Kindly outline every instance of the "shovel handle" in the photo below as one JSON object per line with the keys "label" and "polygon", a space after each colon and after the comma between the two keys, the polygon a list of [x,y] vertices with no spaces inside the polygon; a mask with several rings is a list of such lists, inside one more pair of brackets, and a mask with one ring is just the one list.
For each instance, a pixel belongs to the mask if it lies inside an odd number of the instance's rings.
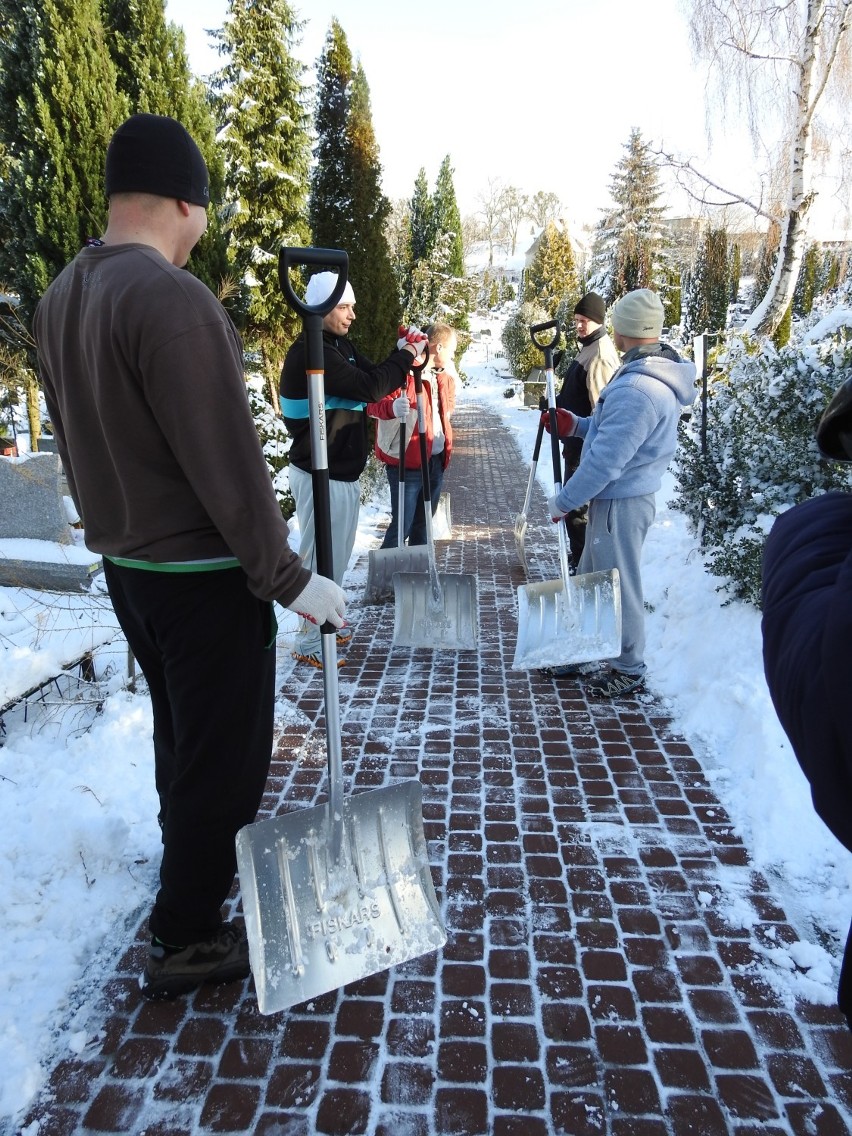
{"label": "shovel handle", "polygon": [[[321,319],[336,307],[345,289],[348,278],[348,255],[345,251],[336,249],[283,247],[279,255],[279,281],[288,304],[304,319],[317,314]],[[290,268],[299,266],[312,266],[334,268],[338,270],[338,281],[331,294],[324,303],[316,305],[308,305],[297,296],[293,289],[289,274]],[[322,363],[321,353],[318,361]]]}
{"label": "shovel handle", "polygon": [[[323,319],[337,304],[346,286],[348,277],[348,255],[343,250],[284,247],[279,258],[280,282],[287,302],[302,318],[305,334],[306,365],[311,443],[312,483],[317,571],[328,579],[333,579],[333,561],[329,478],[327,454],[324,376]],[[329,780],[329,861],[336,866],[342,863],[344,830],[343,821],[344,803],[341,729],[337,669],[336,628],[329,620],[321,625],[323,661],[323,676]],[[290,268],[299,265],[334,266],[338,271],[338,280],[328,300],[319,305],[307,305],[294,294],[289,275]]]}
{"label": "shovel handle", "polygon": [[[279,254],[279,277],[282,289],[289,306],[302,317],[306,342],[306,366],[311,437],[312,488],[315,526],[317,567],[319,574],[333,580],[333,566],[329,479],[325,425],[323,319],[337,304],[345,289],[348,278],[348,255],[344,250],[284,247]],[[308,305],[296,296],[290,278],[290,269],[297,266],[331,266],[338,270],[337,282],[329,298],[322,304]],[[335,630],[331,622],[322,624],[321,633],[328,634]]]}
{"label": "shovel handle", "polygon": [[[561,330],[558,320],[554,319],[549,321],[529,326],[530,335],[533,343],[544,352],[546,369],[553,369],[553,350],[560,342]],[[537,337],[551,329],[555,332],[548,342],[543,342]]]}
{"label": "shovel handle", "polygon": [[427,516],[430,515],[431,491],[429,474],[425,422],[425,413],[423,407],[422,373],[428,361],[429,351],[427,346],[423,363],[419,365],[414,365],[410,368],[414,376],[417,407],[418,428],[422,478],[424,499]]}

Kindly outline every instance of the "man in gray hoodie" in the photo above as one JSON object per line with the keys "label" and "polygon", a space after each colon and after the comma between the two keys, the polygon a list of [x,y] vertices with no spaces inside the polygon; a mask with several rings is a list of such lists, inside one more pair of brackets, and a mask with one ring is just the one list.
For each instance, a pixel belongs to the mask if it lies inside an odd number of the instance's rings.
{"label": "man in gray hoodie", "polygon": [[[638,690],[644,683],[644,603],[640,567],[643,543],[655,515],[655,497],[676,448],[678,423],[683,410],[694,402],[695,367],[660,340],[664,309],[655,291],[640,288],[623,296],[611,310],[615,344],[623,354],[621,367],[603,390],[590,417],[580,418],[566,410],[557,410],[559,437],[581,437],[584,442],[579,466],[548,504],[553,522],[559,522],[569,512],[590,501],[585,547],[578,570],[580,574],[619,569],[622,610],[622,651],[605,670],[597,670],[587,679],[586,690],[596,697],[618,697]],[[588,673],[588,667],[580,665],[575,673]]]}

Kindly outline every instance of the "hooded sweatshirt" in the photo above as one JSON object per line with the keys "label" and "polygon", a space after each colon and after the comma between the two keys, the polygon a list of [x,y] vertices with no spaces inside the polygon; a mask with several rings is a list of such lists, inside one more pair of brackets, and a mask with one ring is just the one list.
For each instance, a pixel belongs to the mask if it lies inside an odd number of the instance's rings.
{"label": "hooded sweatshirt", "polygon": [[658,490],[676,448],[678,423],[683,410],[692,405],[695,395],[695,365],[683,360],[669,346],[656,344],[633,349],[625,355],[623,365],[601,392],[592,414],[578,419],[576,436],[584,439],[581,463],[557,496],[557,505],[565,512],[576,509],[594,499],[615,499],[652,494]]}

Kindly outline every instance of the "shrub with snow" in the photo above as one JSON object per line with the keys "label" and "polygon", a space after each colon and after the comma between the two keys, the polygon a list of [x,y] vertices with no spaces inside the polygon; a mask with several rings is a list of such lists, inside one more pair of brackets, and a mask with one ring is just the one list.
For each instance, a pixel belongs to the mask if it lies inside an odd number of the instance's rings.
{"label": "shrub with snow", "polygon": [[755,342],[740,333],[733,333],[716,360],[716,369],[708,381],[706,455],[701,444],[702,413],[700,408],[682,428],[681,445],[674,461],[679,493],[672,505],[685,513],[699,538],[707,567],[716,575],[725,578],[731,595],[759,606],[763,543],[775,517],[795,504],[830,489],[852,489],[852,471],[848,466],[821,458],[815,440],[815,428],[832,394],[852,373],[852,297],[847,293],[838,305],[821,317],[816,311],[796,342],[777,350],[770,341]]}
{"label": "shrub with snow", "polygon": [[280,504],[284,518],[289,519],[295,511],[295,503],[290,491],[287,471],[291,441],[282,418],[270,404],[266,395],[267,387],[261,374],[249,372],[247,376],[247,387],[250,406],[277,498]]}

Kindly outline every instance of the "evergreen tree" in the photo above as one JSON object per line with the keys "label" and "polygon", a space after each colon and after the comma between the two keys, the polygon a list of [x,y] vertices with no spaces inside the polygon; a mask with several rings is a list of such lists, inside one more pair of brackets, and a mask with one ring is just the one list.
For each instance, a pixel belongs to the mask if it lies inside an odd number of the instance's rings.
{"label": "evergreen tree", "polygon": [[566,298],[576,301],[579,297],[579,282],[572,245],[566,228],[549,222],[545,228],[532,261],[525,276],[524,301],[539,304],[548,314],[548,318],[555,318],[560,302]]}
{"label": "evergreen tree", "polygon": [[316,141],[313,152],[314,165],[310,181],[309,208],[309,223],[315,247],[340,248],[349,252],[354,234],[354,220],[345,208],[349,203],[349,187],[351,180],[351,154],[345,144],[353,69],[351,52],[340,24],[333,19],[317,64],[316,95],[314,122]]}
{"label": "evergreen tree", "polygon": [[639,130],[634,128],[625,146],[626,154],[618,163],[610,185],[610,195],[617,208],[607,212],[597,227],[593,249],[590,286],[604,297],[608,305],[629,291],[642,287],[658,288],[661,284],[663,257],[666,240],[662,225],[663,207],[657,204],[661,194],[657,161],[648,144],[642,140]]}
{"label": "evergreen tree", "polygon": [[217,203],[221,202],[224,186],[224,164],[215,136],[215,124],[204,85],[193,78],[188,62],[183,29],[165,21],[164,0],[100,0],[107,45],[116,68],[118,90],[126,96],[130,113],[143,112],[173,117],[184,125],[197,143],[208,167],[212,208],[208,211],[208,229],[191,253],[188,268],[214,291],[221,292],[228,271],[227,244]]}
{"label": "evergreen tree", "polygon": [[822,258],[818,244],[811,243],[808,247],[802,261],[793,298],[793,312],[800,317],[809,314],[813,308],[814,300],[820,289],[820,274]]}
{"label": "evergreen tree", "polygon": [[689,336],[699,335],[706,331],[715,332],[725,330],[730,290],[729,265],[726,229],[709,227],[705,232],[689,276],[684,313],[684,331]]}
{"label": "evergreen tree", "polygon": [[409,209],[410,217],[410,232],[411,238],[410,259],[412,266],[429,256],[433,242],[433,228],[431,222],[432,200],[429,193],[425,170],[422,166],[416,178]]}
{"label": "evergreen tree", "polygon": [[453,170],[450,164],[450,158],[447,154],[441,165],[432,197],[429,221],[432,237],[429,243],[432,248],[441,236],[450,236],[446,261],[442,266],[447,275],[461,278],[465,273],[462,237],[462,226],[453,181]]}
{"label": "evergreen tree", "polygon": [[315,115],[317,142],[314,152],[316,162],[311,180],[309,216],[315,246],[345,249],[349,257],[349,275],[356,295],[365,301],[359,309],[354,338],[370,358],[384,358],[396,336],[400,310],[385,228],[392,207],[381,190],[381,168],[371,115],[368,85],[362,67],[353,68],[350,49],[339,21],[333,19],[317,69],[317,99]]}
{"label": "evergreen tree", "polygon": [[8,158],[7,177],[0,189],[0,278],[19,295],[24,324],[28,324],[36,303],[57,272],[74,257],[88,236],[103,232],[107,215],[102,176],[107,144],[116,126],[127,116],[127,98],[117,90],[116,69],[106,49],[98,0],[1,0],[0,5],[0,141]]}
{"label": "evergreen tree", "polygon": [[774,273],[780,242],[780,227],[777,222],[772,221],[769,225],[760,249],[753,282],[750,300],[752,308],[757,306],[766,294]]}
{"label": "evergreen tree", "polygon": [[396,283],[398,300],[401,305],[405,303],[410,289],[411,261],[411,227],[410,204],[406,199],[398,199],[392,203],[385,229],[392,266]]}
{"label": "evergreen tree", "polygon": [[299,320],[286,303],[277,274],[281,247],[308,245],[307,196],[310,157],[309,122],[303,80],[305,68],[292,54],[303,26],[286,0],[268,0],[262,5],[249,0],[230,0],[230,14],[219,36],[226,63],[213,79],[223,129],[221,146],[225,157],[228,204],[226,224],[231,240],[229,252],[233,275],[242,288],[241,314],[247,345],[260,354],[263,374],[274,388],[287,348],[299,332]]}
{"label": "evergreen tree", "polygon": [[663,266],[662,277],[661,297],[664,307],[664,326],[671,328],[680,327],[682,319],[682,297],[683,293],[682,272],[675,264],[669,262]]}
{"label": "evergreen tree", "polygon": [[730,287],[729,294],[729,302],[733,304],[738,302],[740,286],[742,265],[740,244],[738,242],[733,244],[729,270]]}

